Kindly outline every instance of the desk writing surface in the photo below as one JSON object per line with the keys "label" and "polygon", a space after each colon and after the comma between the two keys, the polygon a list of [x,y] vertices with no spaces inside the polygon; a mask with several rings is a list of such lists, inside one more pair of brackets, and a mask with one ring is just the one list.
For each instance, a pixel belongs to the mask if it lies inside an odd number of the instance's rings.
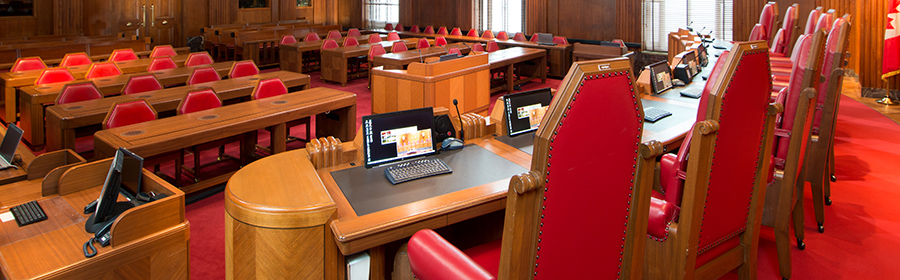
{"label": "desk writing surface", "polygon": [[385,166],[368,169],[362,166],[332,172],[331,174],[357,215],[361,216],[405,204],[461,190],[512,177],[514,175],[529,171],[528,170],[477,145],[467,145],[464,149],[451,151],[443,151],[437,155],[429,156],[441,159],[451,167],[452,173],[434,176],[392,185],[384,175]]}
{"label": "desk writing surface", "polygon": [[534,140],[535,132],[528,132],[530,133],[521,134],[516,136],[502,135],[494,139],[510,146],[518,149],[528,154],[529,155],[533,155]]}

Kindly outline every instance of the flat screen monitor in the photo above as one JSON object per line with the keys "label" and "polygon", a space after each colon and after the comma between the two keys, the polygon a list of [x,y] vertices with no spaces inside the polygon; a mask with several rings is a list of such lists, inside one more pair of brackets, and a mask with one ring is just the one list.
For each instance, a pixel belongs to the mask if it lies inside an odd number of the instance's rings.
{"label": "flat screen monitor", "polygon": [[128,200],[134,201],[141,192],[142,180],[143,158],[131,152],[124,148],[120,148],[119,151],[123,153],[122,169],[120,189],[120,193],[124,195]]}
{"label": "flat screen monitor", "polygon": [[456,59],[460,57],[460,55],[456,54],[449,54],[445,55],[441,55],[439,61],[440,62]]}
{"label": "flat screen monitor", "polygon": [[672,76],[671,69],[665,60],[649,65],[649,66],[651,82],[652,89],[655,94],[659,94],[673,87],[672,80]]}
{"label": "flat screen monitor", "polygon": [[702,67],[706,67],[708,64],[708,62],[707,43],[701,43],[698,49],[699,56],[698,57],[698,62]]}
{"label": "flat screen monitor", "polygon": [[19,143],[23,135],[23,130],[17,126],[13,123],[10,123],[7,129],[7,133],[3,136],[2,144],[0,144],[0,155],[7,165],[11,165]]}
{"label": "flat screen monitor", "polygon": [[538,43],[540,44],[555,45],[553,41],[553,35],[549,33],[536,33],[536,34],[532,36],[538,36],[537,44]]}
{"label": "flat screen monitor", "polygon": [[374,166],[432,154],[436,152],[433,140],[433,111],[431,107],[394,112],[375,115],[363,116],[362,120],[364,159],[366,169]]}
{"label": "flat screen monitor", "polygon": [[691,72],[691,77],[695,76],[699,73],[697,65],[698,65],[697,61],[697,57],[694,51],[690,50],[686,52],[682,58],[682,60],[681,64],[686,64],[690,70]]}
{"label": "flat screen monitor", "polygon": [[118,196],[121,191],[127,198],[130,194],[132,200],[140,191],[141,177],[141,171],[144,160],[123,148],[119,148],[114,156],[102,188],[100,196],[97,200],[96,208],[85,224],[85,230],[92,233],[97,231],[105,225],[114,221],[117,216],[134,205],[132,202],[118,202]]}
{"label": "flat screen monitor", "polygon": [[506,124],[507,128],[507,133],[510,137],[525,133],[535,131],[538,127],[552,99],[551,88],[544,88],[535,90],[505,95],[504,98]]}

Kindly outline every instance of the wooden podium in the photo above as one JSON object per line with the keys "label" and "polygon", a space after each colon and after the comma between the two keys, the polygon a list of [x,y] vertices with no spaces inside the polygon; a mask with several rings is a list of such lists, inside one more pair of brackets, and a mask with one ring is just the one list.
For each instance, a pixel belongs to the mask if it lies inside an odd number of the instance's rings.
{"label": "wooden podium", "polygon": [[487,54],[478,54],[442,62],[422,63],[411,63],[406,70],[386,70],[381,67],[377,67],[372,70],[372,113],[376,114],[427,107],[441,107],[450,108],[451,115],[456,116],[456,111],[453,105],[454,98],[458,100],[460,113],[477,113],[481,115],[486,115],[490,100],[490,68]]}

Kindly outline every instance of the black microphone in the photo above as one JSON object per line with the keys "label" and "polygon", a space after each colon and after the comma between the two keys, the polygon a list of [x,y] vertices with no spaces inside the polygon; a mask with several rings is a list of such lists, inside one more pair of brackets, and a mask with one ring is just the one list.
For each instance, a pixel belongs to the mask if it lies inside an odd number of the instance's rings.
{"label": "black microphone", "polygon": [[458,116],[460,123],[460,135],[459,139],[464,141],[464,131],[463,127],[464,127],[462,119],[458,109],[458,103],[457,99],[453,99],[453,105],[455,106]]}
{"label": "black microphone", "polygon": [[[468,45],[464,42],[459,42],[461,43],[469,49],[469,53],[472,53],[473,51],[473,49]],[[462,55],[460,52],[460,56]]]}

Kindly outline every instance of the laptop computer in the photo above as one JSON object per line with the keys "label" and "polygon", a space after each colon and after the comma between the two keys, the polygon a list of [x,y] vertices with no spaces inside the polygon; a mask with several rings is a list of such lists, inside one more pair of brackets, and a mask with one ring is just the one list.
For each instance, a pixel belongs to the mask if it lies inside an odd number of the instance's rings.
{"label": "laptop computer", "polygon": [[362,116],[363,136],[363,144],[364,160],[366,168],[401,161],[408,159],[430,155],[436,153],[433,137],[433,108],[424,108],[366,116]]}
{"label": "laptop computer", "polygon": [[552,100],[552,93],[550,88],[544,88],[535,90],[503,95],[503,102],[505,107],[504,122],[506,126],[506,135],[497,137],[498,140],[532,155],[533,149],[533,141],[534,133],[537,129]]}
{"label": "laptop computer", "polygon": [[533,36],[538,36],[538,40],[537,43],[543,45],[556,45],[553,41],[553,35],[548,33],[537,33]]}
{"label": "laptop computer", "polygon": [[7,133],[6,133],[0,146],[0,170],[11,168],[17,168],[12,162],[18,146],[20,142],[23,135],[23,130],[15,125],[16,124],[11,123],[7,129]]}

